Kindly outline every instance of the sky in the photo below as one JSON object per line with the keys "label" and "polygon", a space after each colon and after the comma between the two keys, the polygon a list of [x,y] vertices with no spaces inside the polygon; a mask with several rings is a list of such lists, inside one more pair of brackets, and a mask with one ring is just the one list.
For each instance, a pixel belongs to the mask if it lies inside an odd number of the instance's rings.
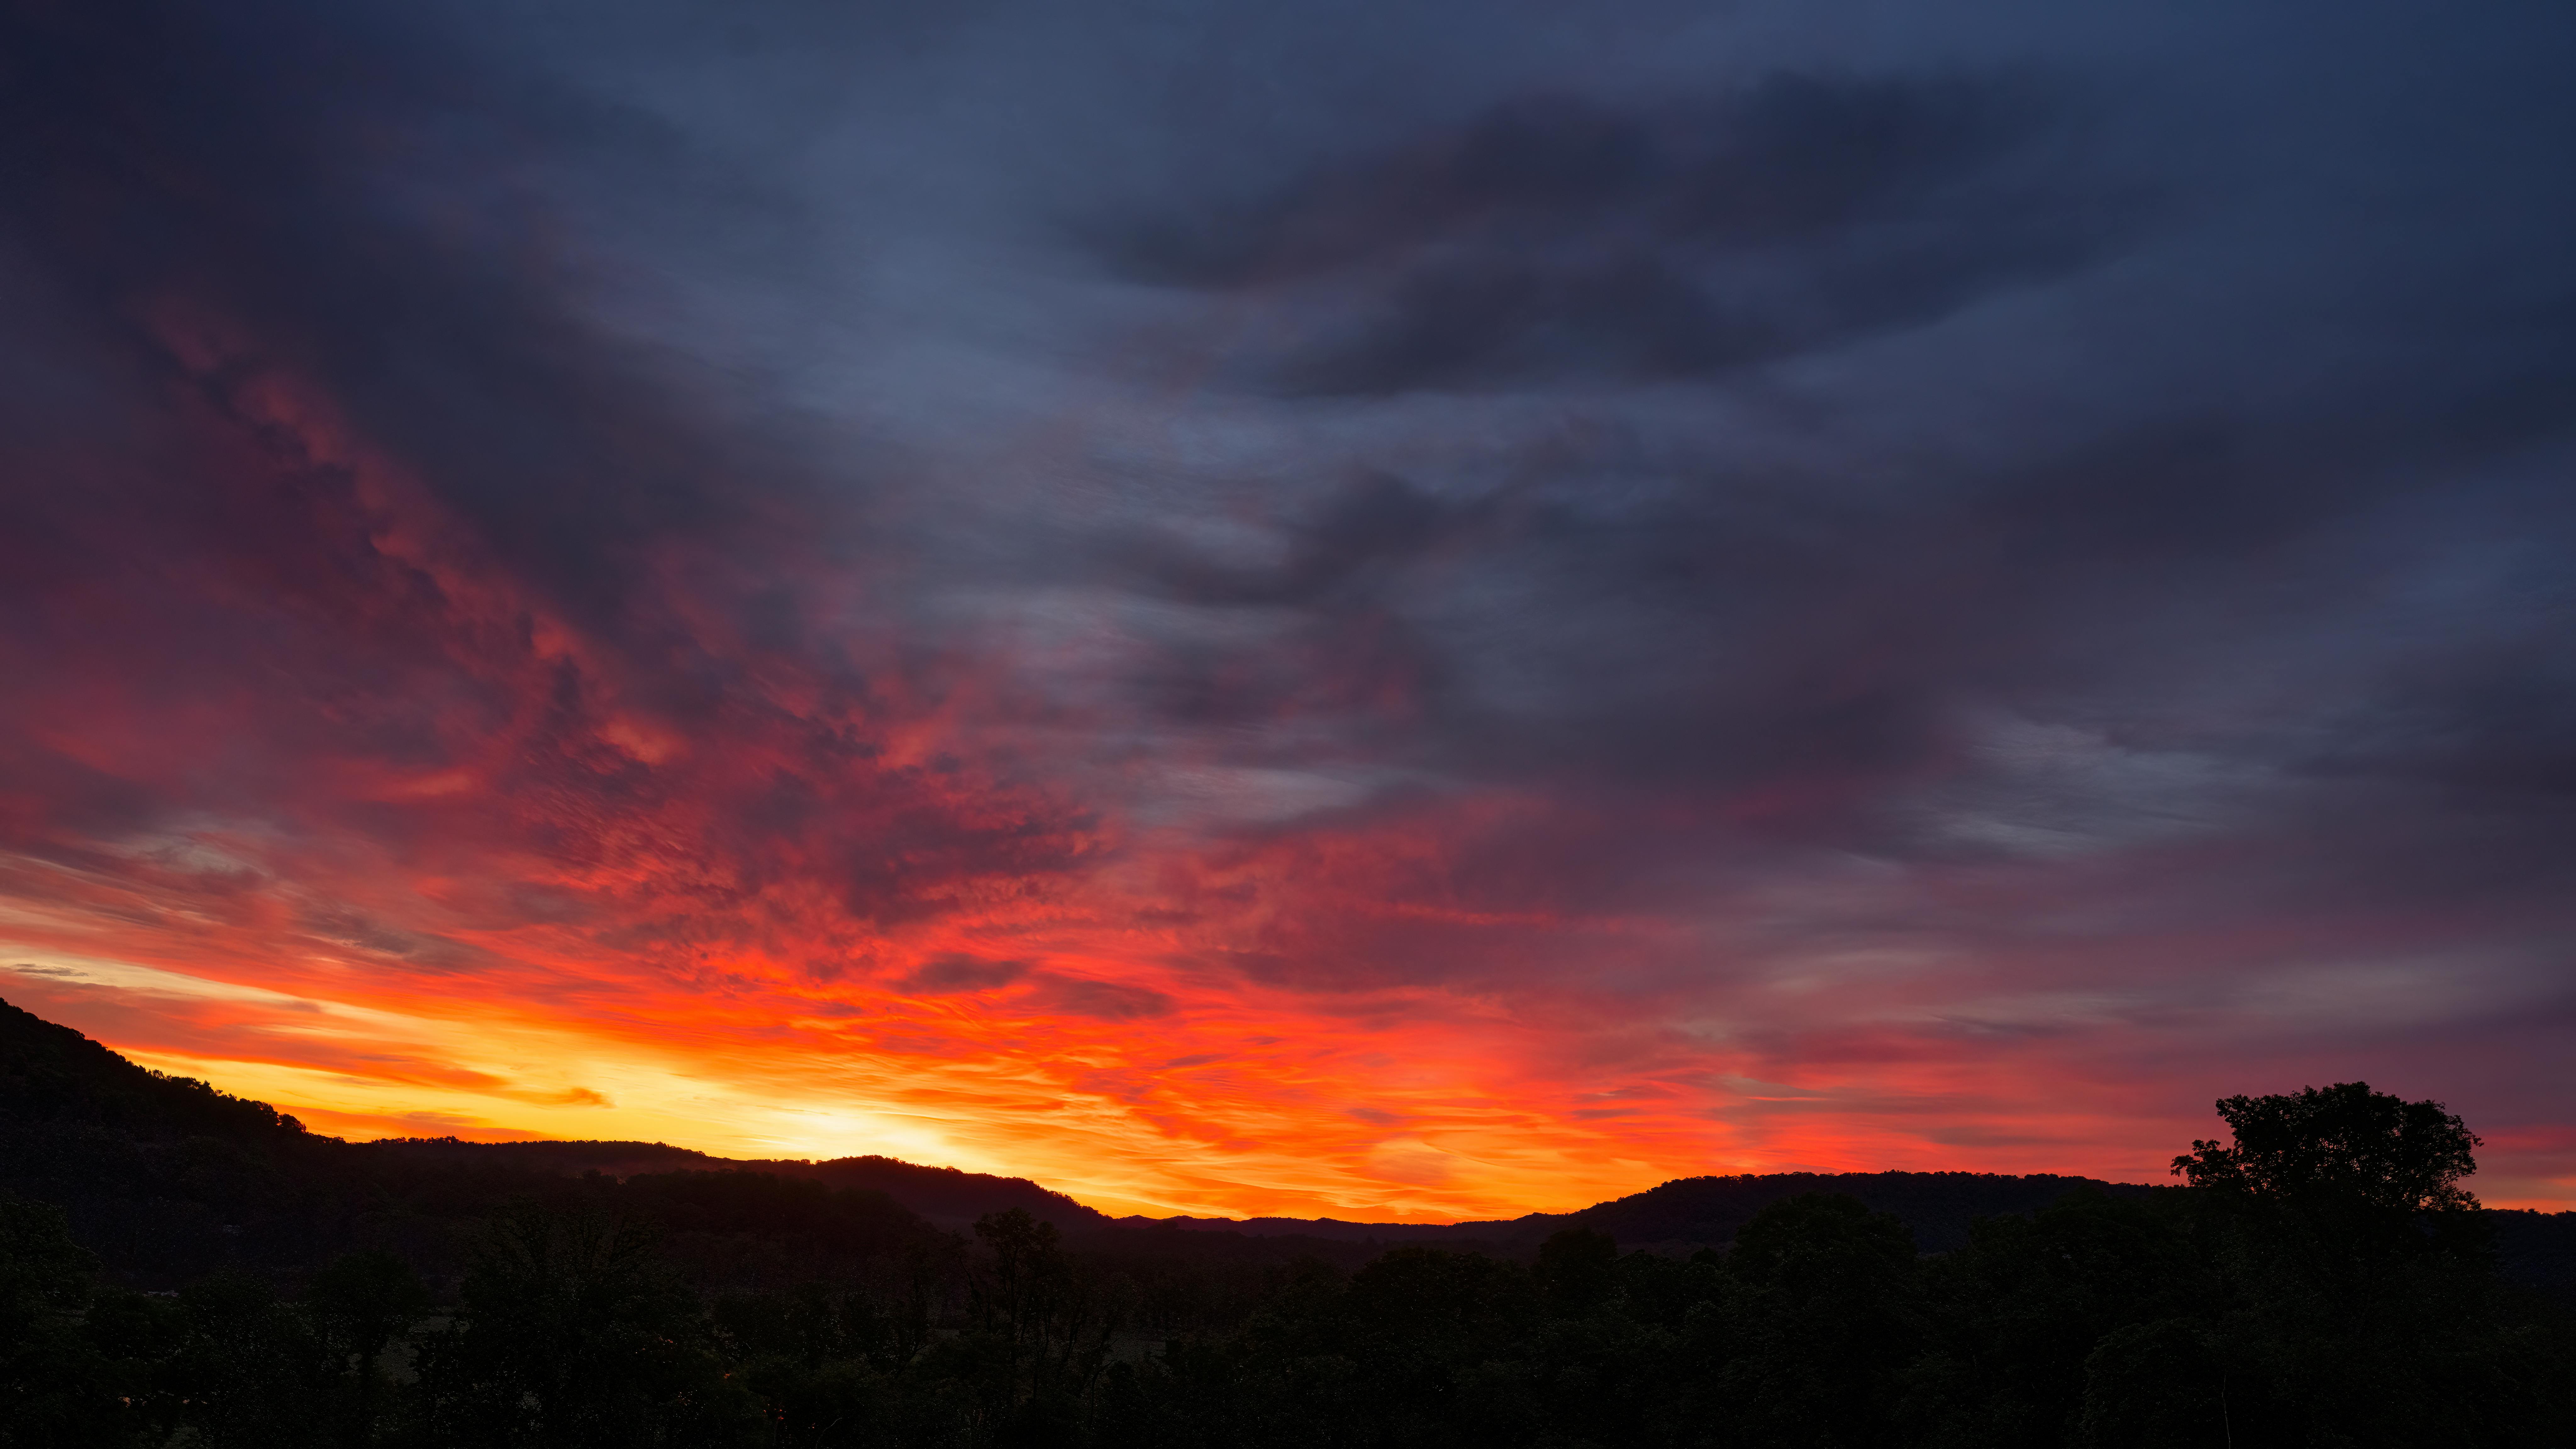
{"label": "sky", "polygon": [[655,1139],[741,1157],[883,1155],[1031,1177],[1107,1210],[1445,1220],[1566,1209],[1697,1173],[1961,1168],[2158,1180],[2227,1096],[2349,1081],[2446,1103],[2486,1139],[2475,1187],[2491,1204],[2576,1205],[2576,94],[2576,11],[2560,3],[1369,3],[8,0],[0,18],[0,997],[340,1135]]}

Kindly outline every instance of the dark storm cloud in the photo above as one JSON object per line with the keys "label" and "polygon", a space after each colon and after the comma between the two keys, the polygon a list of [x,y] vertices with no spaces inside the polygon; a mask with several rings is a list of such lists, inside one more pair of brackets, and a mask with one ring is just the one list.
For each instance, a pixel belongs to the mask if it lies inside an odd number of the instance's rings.
{"label": "dark storm cloud", "polygon": [[[1528,88],[1389,135],[1319,142],[1312,166],[1250,152],[1259,181],[1152,197],[1130,229],[1081,228],[1087,253],[1154,300],[1141,333],[1178,342],[1189,399],[1267,440],[1206,469],[1203,510],[1151,468],[1102,486],[1152,501],[1082,523],[1118,587],[1154,601],[1129,699],[1247,769],[1391,775],[1328,814],[1244,820],[1245,858],[1277,909],[1228,959],[1250,981],[1368,999],[1391,987],[1610,996],[1760,1050],[1784,1079],[1809,1061],[1930,1062],[1992,1052],[2158,1080],[2157,1050],[2204,1079],[2259,1070],[2486,1083],[2473,1040],[2564,1015],[2576,850],[2563,795],[2576,612],[2562,560],[2576,550],[2576,274],[2553,241],[2576,222],[2576,188],[2553,161],[2576,127],[2542,57],[2574,54],[2566,20],[2529,11],[2458,25],[2388,10],[2312,47],[2318,15],[2213,32],[2122,66],[2062,34],[1979,61],[1788,68],[1715,82],[1701,98]],[[1773,993],[1837,983],[1918,1026],[1856,1024]],[[1439,816],[1441,790],[1544,802],[1464,827]],[[2555,1121],[2566,1095],[2496,1078],[2497,1111]],[[1615,934],[1641,918],[1691,933],[1649,950]],[[1351,843],[1348,863],[1320,869],[1302,843],[1316,831]],[[1759,179],[1805,168],[1814,191],[1767,197]]]}
{"label": "dark storm cloud", "polygon": [[[706,429],[671,407],[670,387],[571,314],[572,258],[548,252],[545,229],[559,223],[531,176],[578,157],[614,169],[665,140],[644,117],[586,103],[540,77],[480,63],[425,15],[387,6],[126,4],[11,7],[7,133],[10,241],[43,275],[70,324],[146,334],[167,308],[200,308],[226,357],[175,359],[154,336],[128,364],[253,433],[264,426],[239,391],[262,364],[301,367],[331,379],[338,401],[383,445],[395,450],[510,568],[598,627],[633,627],[639,550],[655,537],[740,535],[758,506],[737,487],[710,486],[726,473]],[[360,536],[317,534],[311,502],[344,483],[325,464],[220,507],[180,489],[171,523],[266,564],[281,587],[327,598],[351,571],[377,568]]]}
{"label": "dark storm cloud", "polygon": [[[2459,108],[2509,111],[2468,68],[2370,119],[2396,132],[2358,187],[2216,165],[2221,124],[2295,130],[2342,111],[2399,55],[2344,52],[2193,113],[2185,80],[2082,97],[2082,75],[2023,57],[2004,80],[1779,73],[1696,110],[1549,97],[1507,99],[1470,121],[1288,185],[1271,201],[1137,227],[1109,252],[1131,277],[1217,296],[1254,318],[1217,372],[1254,385],[1300,371],[1327,393],[1509,392],[1511,409],[1564,415],[1570,425],[1477,481],[1439,460],[1365,478],[1284,517],[1277,565],[1157,558],[1149,576],[1204,607],[1299,609],[1294,648],[1241,657],[1180,652],[1159,696],[1202,718],[1209,693],[1168,679],[1224,680],[1236,718],[1321,697],[1310,670],[1394,647],[1417,700],[1418,758],[1511,776],[1605,768],[1638,783],[1804,787],[1822,809],[1872,803],[1958,761],[1960,704],[2132,712],[2131,686],[2262,638],[2298,673],[2320,652],[2355,670],[2315,689],[2387,688],[2354,649],[2415,680],[2475,670],[2402,662],[2417,640],[2337,638],[2329,613],[2371,614],[2390,571],[2445,569],[2437,544],[2399,560],[2413,502],[2494,511],[2563,538],[2569,505],[2508,475],[2560,467],[2570,405],[2569,278],[2530,247],[2570,211],[2541,158],[2568,118],[2545,107],[2503,148],[2449,150]],[[2563,597],[2526,618],[2501,594],[2451,619],[2512,681],[2481,714],[2551,718],[2531,669],[2566,645]],[[2316,698],[2306,740],[2251,718],[2224,748],[2277,765],[2322,749],[2351,700]],[[2439,191],[2466,208],[2460,226],[2356,232],[2374,189]],[[1715,373],[1714,428],[1677,420],[1665,380]],[[1733,268],[1763,321],[1711,311]],[[1473,414],[1424,410],[1409,452]],[[2037,297],[2090,335],[2032,327]],[[2078,343],[2090,381],[2061,371]]]}
{"label": "dark storm cloud", "polygon": [[1462,128],[1341,174],[1310,178],[1243,213],[1147,225],[1117,239],[1110,258],[1138,279],[1201,287],[1286,289],[1324,315],[1266,371],[1291,393],[1336,395],[1500,386],[1565,375],[1618,379],[1688,376],[1750,366],[1873,331],[1921,323],[1993,289],[2079,266],[2131,225],[2138,203],[2110,179],[2077,171],[2065,139],[2075,124],[2064,101],[2025,81],[1916,77],[1866,79],[1782,73],[1718,101],[1638,112],[1575,96],[1512,98]]}
{"label": "dark storm cloud", "polygon": [[[1974,751],[1962,706],[2132,715],[2130,692],[2225,640],[2313,656],[2315,627],[2374,587],[2359,556],[2431,487],[2563,532],[2563,497],[2483,472],[2558,435],[2566,412],[2570,293],[2527,250],[2568,208],[2538,162],[2566,117],[2515,89],[2502,21],[2447,38],[2466,60],[2381,105],[2363,93],[2406,67],[2395,11],[2256,77],[2217,50],[2293,42],[2300,26],[2250,24],[2105,64],[2105,37],[1970,11],[1965,40],[1939,53],[1847,56],[1794,25],[1700,77],[1670,65],[1622,83],[1614,43],[1556,75],[1507,27],[1467,45],[1421,102],[1364,116],[1214,105],[1203,150],[1238,146],[1225,185],[1200,161],[1127,165],[1076,206],[1037,171],[1182,122],[1194,91],[1105,99],[1080,66],[1116,52],[1115,28],[1078,43],[1056,73],[1022,73],[974,26],[899,17],[886,34],[988,107],[871,175],[974,174],[987,199],[863,221],[867,246],[963,241],[1019,217],[1140,290],[1241,318],[1202,374],[1217,391],[1379,408],[1378,444],[1269,461],[1271,550],[1251,562],[1111,509],[1066,538],[1041,507],[978,540],[1062,575],[1104,558],[1108,584],[1261,629],[1146,636],[1132,703],[1188,730],[1311,720],[1337,745],[1415,772],[1692,791],[1786,826],[1889,849],[1917,790]],[[728,163],[726,148],[854,124],[823,100],[797,55],[866,53],[856,21],[759,8],[716,35],[682,12],[641,9],[598,63],[548,52],[567,37],[481,7],[404,12],[172,7],[20,13],[21,52],[55,57],[18,88],[20,238],[105,315],[184,286],[260,319],[260,344],[321,370],[513,570],[592,623],[661,654],[648,686],[679,715],[710,708],[740,665],[656,608],[644,563],[659,540],[750,558],[791,533],[836,530],[793,433],[717,429],[565,302],[572,271],[525,242],[551,218],[654,215],[647,184],[707,199],[830,193],[831,146],[805,175]],[[2482,601],[2425,660],[2406,639],[2313,685],[2358,693],[2194,745],[2321,773],[2551,779],[2563,600],[2518,625]],[[209,510],[180,515],[316,599],[380,561],[292,506]],[[2372,128],[2371,179],[2316,178],[2306,132]],[[2446,223],[2357,231],[2376,187],[2455,202]],[[728,598],[743,631],[798,648],[792,592]],[[1448,25],[1430,6],[1340,69],[1382,73]],[[638,233],[671,266],[706,256],[704,235],[666,216]],[[639,81],[698,46],[717,62],[665,97]],[[902,894],[878,878],[911,848],[849,862],[853,899]],[[1527,425],[1471,458],[1478,398]],[[1219,10],[1187,22],[1213,56],[1251,34]],[[940,539],[881,535],[867,554],[939,558]],[[217,410],[238,409],[220,367],[187,380]],[[614,204],[588,214],[547,188],[565,175]],[[943,584],[1012,588],[964,558]],[[2303,548],[2296,600],[2268,576]],[[2030,320],[2040,297],[2069,319],[2054,336]]]}
{"label": "dark storm cloud", "polygon": [[1136,563],[1175,597],[1203,606],[1279,605],[1316,606],[1351,590],[1375,564],[1402,565],[1472,525],[1478,509],[1463,515],[1391,476],[1365,477],[1326,500],[1318,515],[1295,529],[1285,558],[1273,568],[1217,567],[1175,549],[1140,549]]}
{"label": "dark storm cloud", "polygon": [[[861,491],[839,474],[829,499],[792,415],[744,427],[743,389],[704,359],[614,332],[589,301],[634,275],[584,230],[608,218],[643,231],[719,204],[756,219],[761,201],[704,166],[668,125],[489,44],[493,14],[381,6],[135,4],[14,6],[0,20],[0,291],[28,325],[8,343],[11,370],[71,379],[9,396],[0,552],[12,722],[5,743],[15,848],[39,855],[145,838],[208,813],[300,835],[343,830],[414,861],[471,838],[689,898],[680,914],[631,910],[597,939],[678,955],[739,932],[704,913],[776,913],[759,892],[809,871],[832,881],[849,915],[884,924],[940,914],[975,880],[1062,867],[1065,820],[1035,803],[962,819],[958,769],[882,766],[882,727],[905,707],[899,664],[872,678],[848,634],[805,628],[818,565]],[[193,713],[199,724],[113,773],[61,743],[105,719]],[[312,937],[442,970],[471,955],[428,937],[343,932],[324,921]],[[468,771],[425,795],[373,793],[448,766]],[[673,809],[705,812],[675,834]]]}

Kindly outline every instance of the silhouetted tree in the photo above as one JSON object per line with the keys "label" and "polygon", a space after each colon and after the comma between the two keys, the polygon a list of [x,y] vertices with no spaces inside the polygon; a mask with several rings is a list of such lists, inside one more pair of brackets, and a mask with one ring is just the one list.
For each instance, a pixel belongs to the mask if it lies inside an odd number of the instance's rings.
{"label": "silhouetted tree", "polygon": [[2474,1171],[2479,1138],[2437,1101],[2408,1102],[2355,1082],[2271,1096],[2226,1098],[2215,1105],[2230,1129],[2233,1142],[2195,1141],[2191,1152],[2174,1158],[2172,1170],[2197,1190],[2234,1210],[2259,1214],[2274,1236],[2296,1236],[2317,1253],[2315,1266],[2322,1272],[2362,1272],[2383,1258],[2458,1247],[2478,1199],[2458,1184]]}
{"label": "silhouetted tree", "polygon": [[305,1298],[306,1308],[332,1360],[340,1366],[345,1383],[338,1438],[344,1446],[364,1446],[376,1441],[385,1399],[385,1376],[379,1362],[391,1342],[408,1332],[429,1306],[428,1294],[409,1264],[384,1250],[367,1250],[342,1256],[315,1275]]}
{"label": "silhouetted tree", "polygon": [[2213,1293],[2213,1275],[2193,1255],[2189,1220],[2179,1202],[2116,1198],[2089,1188],[2074,1190],[2030,1218],[2007,1215],[1976,1221],[1967,1247],[1925,1264],[1929,1322],[1925,1355],[1909,1370],[1905,1414],[1915,1441],[1935,1449],[2042,1449],[2068,1442],[2081,1417],[2090,1357],[2106,1337],[2144,1321],[2195,1311]]}
{"label": "silhouetted tree", "polygon": [[2228,1098],[2216,1104],[2233,1141],[2196,1141],[2172,1166],[2190,1185],[2202,1251],[2216,1277],[2192,1311],[2109,1335],[2089,1360],[2085,1426],[2096,1444],[2129,1443],[2142,1415],[2177,1426],[2206,1420],[2214,1403],[2221,1431],[2255,1442],[2395,1446],[2539,1443],[2554,1410],[2551,1385],[2570,1376],[2546,1364],[2554,1335],[2495,1275],[2473,1198],[2459,1183],[2474,1170],[2478,1137],[2436,1101],[2407,1102],[2357,1082],[2270,1096]]}
{"label": "silhouetted tree", "polygon": [[1538,1253],[1537,1274],[1550,1312],[1562,1317],[1580,1316],[1600,1306],[1618,1287],[1616,1240],[1608,1234],[1579,1227],[1557,1231],[1542,1243]]}
{"label": "silhouetted tree", "polygon": [[62,1209],[0,1192],[0,1445],[68,1449],[150,1442],[154,1437],[148,1408],[131,1401],[145,1397],[142,1386],[123,1374],[85,1330],[96,1292],[94,1257],[72,1241]]}
{"label": "silhouetted tree", "polygon": [[655,1256],[651,1231],[584,1202],[552,1207],[531,1201],[519,1203],[494,1223],[475,1247],[463,1285],[461,1321],[422,1345],[431,1437],[442,1443],[513,1449],[602,1449],[633,1445],[748,1442],[757,1416],[744,1390],[726,1380],[710,1352],[712,1334],[696,1302]]}
{"label": "silhouetted tree", "polygon": [[1370,1418],[1380,1437],[1360,1441],[1390,1444],[1453,1445],[1511,1443],[1535,1414],[1525,1374],[1517,1372],[1518,1349],[1540,1303],[1529,1273],[1514,1264],[1479,1255],[1411,1246],[1395,1248],[1353,1275],[1341,1306],[1342,1351],[1355,1362],[1355,1405]]}
{"label": "silhouetted tree", "polygon": [[978,1219],[973,1230],[985,1251],[973,1277],[973,1304],[978,1332],[954,1344],[950,1357],[984,1382],[994,1443],[1015,1448],[1077,1444],[1081,1409],[1107,1363],[1108,1342],[1118,1319],[1108,1286],[1068,1258],[1056,1227],[1015,1208]]}
{"label": "silhouetted tree", "polygon": [[[1071,1237],[1024,1209],[984,1217],[970,1245],[875,1195],[774,1174],[691,1170],[569,1183],[452,1152],[370,1155],[91,1052],[75,1060],[33,1049],[0,1059],[0,1089],[19,1082],[46,1172],[113,1176],[83,1218],[0,1195],[0,1445],[140,1449],[397,1444],[412,1449],[752,1446],[861,1449],[2118,1449],[2576,1446],[2576,1343],[2563,1316],[2501,1280],[2468,1192],[2478,1139],[2439,1103],[2399,1101],[2358,1083],[2219,1103],[2230,1140],[2193,1143],[2173,1189],[2076,1190],[2030,1213],[1970,1221],[1963,1203],[2029,1204],[1966,1175],[1898,1182],[1905,1211],[1949,1251],[1923,1258],[1903,1221],[1846,1196],[1777,1197],[1779,1180],[1726,1179],[1718,1213],[1657,1207],[1642,1230],[1734,1238],[1686,1258],[1630,1251],[1588,1227],[1555,1233],[1525,1262],[1496,1254],[1401,1246],[1360,1265],[1278,1260],[1260,1241],[1172,1228]],[[77,1067],[114,1075],[162,1135],[128,1142],[82,1104]],[[299,1302],[275,1294],[311,1262],[265,1234],[288,1222],[326,1239],[398,1243],[313,1270]],[[176,1298],[104,1288],[69,1226],[126,1272],[188,1283]],[[1159,1354],[1110,1353],[1114,1330],[1142,1316],[1170,1338]],[[463,1289],[425,1333],[417,1263]],[[362,1161],[387,1173],[355,1184],[313,1165]]]}
{"label": "silhouetted tree", "polygon": [[[2228,1366],[2213,1349],[2211,1331],[2202,1323],[2188,1318],[2167,1318],[2121,1326],[2098,1340],[2085,1359],[2085,1392],[2077,1425],[2082,1443],[2101,1449],[2183,1449],[2187,1446],[2222,1446],[2236,1442],[2239,1417],[2228,1393]],[[2298,1443],[2299,1438],[2274,1438],[2280,1428],[2259,1411],[2243,1415],[2248,1443]],[[2243,1406],[2260,1411],[2264,1401],[2257,1399]]]}
{"label": "silhouetted tree", "polygon": [[333,1406],[340,1376],[332,1352],[303,1316],[278,1298],[267,1280],[239,1270],[224,1270],[182,1290],[179,1301],[184,1332],[177,1351],[164,1366],[163,1386],[176,1402],[176,1417],[191,1431],[190,1440],[220,1449],[296,1449],[330,1442]]}
{"label": "silhouetted tree", "polygon": [[1700,1441],[1793,1449],[1867,1449],[1896,1442],[1895,1411],[1903,1369],[1913,1356],[1920,1331],[1916,1255],[1910,1231],[1891,1214],[1874,1213],[1848,1195],[1804,1194],[1765,1208],[1740,1231],[1724,1263],[1727,1292],[1695,1325],[1694,1337],[1716,1359],[1715,1395],[1699,1417]]}

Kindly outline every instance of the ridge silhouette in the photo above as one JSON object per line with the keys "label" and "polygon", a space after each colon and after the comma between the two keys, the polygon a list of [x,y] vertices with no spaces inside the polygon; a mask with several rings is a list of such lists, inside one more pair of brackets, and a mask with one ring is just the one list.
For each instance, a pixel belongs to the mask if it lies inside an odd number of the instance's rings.
{"label": "ridge silhouette", "polygon": [[[928,1227],[958,1231],[991,1214],[1020,1210],[1072,1237],[1154,1245],[1166,1252],[1278,1262],[1302,1253],[1349,1266],[1386,1247],[1408,1244],[1527,1257],[1550,1235],[1573,1228],[1605,1233],[1626,1247],[1677,1254],[1726,1246],[1762,1208],[1811,1192],[1840,1193],[1905,1222],[1921,1252],[1962,1248],[1976,1218],[2033,1214],[2071,1189],[2086,1187],[2124,1198],[2176,1190],[2066,1175],[1911,1172],[1715,1175],[1681,1179],[1569,1212],[1447,1224],[1381,1223],[1336,1219],[1109,1216],[1029,1179],[917,1164],[877,1155],[825,1160],[727,1158],[657,1142],[566,1140],[478,1143],[447,1137],[348,1143],[310,1133],[271,1106],[138,1066],[78,1032],[0,1000],[0,1186],[52,1201],[79,1202],[93,1220],[123,1224],[132,1272],[155,1283],[274,1247],[291,1263],[330,1239],[305,1227],[274,1223],[244,1174],[299,1167],[367,1178],[446,1179],[452,1188],[425,1201],[456,1209],[592,1172],[615,1179],[684,1172],[765,1174],[884,1199]],[[2576,1294],[2576,1214],[2486,1209],[2507,1276],[2557,1294]],[[213,1167],[186,1158],[194,1189],[171,1187],[188,1138],[220,1140],[235,1152]]]}
{"label": "ridge silhouette", "polygon": [[0,1445],[740,1445],[1377,1446],[2016,1446],[2327,1442],[2363,1446],[2554,1444],[2576,1430],[2576,1318],[2497,1271],[2563,1290],[2576,1215],[2488,1213],[2463,1188],[2479,1139],[2437,1102],[2405,1102],[2357,1082],[2216,1104],[2234,1140],[2192,1142],[2175,1188],[1963,1172],[1691,1177],[1574,1212],[1433,1226],[1288,1219],[1112,1219],[1031,1181],[871,1158],[744,1162],[649,1142],[339,1141],[259,1103],[139,1067],[71,1030],[0,1003]]}

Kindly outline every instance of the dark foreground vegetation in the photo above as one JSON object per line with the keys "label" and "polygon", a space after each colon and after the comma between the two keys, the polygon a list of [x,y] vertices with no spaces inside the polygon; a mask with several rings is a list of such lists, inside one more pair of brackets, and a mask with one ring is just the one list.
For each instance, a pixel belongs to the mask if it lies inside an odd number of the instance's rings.
{"label": "dark foreground vegetation", "polygon": [[[311,1136],[265,1107],[143,1072],[73,1034],[0,1006],[0,1367],[0,1444],[106,1446],[1519,1446],[2576,1446],[2576,1342],[2562,1297],[2499,1272],[2499,1234],[2545,1279],[2569,1220],[2484,1212],[2462,1188],[2477,1141],[2454,1116],[2353,1085],[2220,1103],[2231,1140],[2194,1143],[2169,1190],[2070,1188],[2035,1212],[2000,1211],[1958,1231],[1943,1214],[1978,1182],[1958,1174],[1850,1182],[1917,1215],[1945,1251],[1926,1253],[1907,1217],[1799,1181],[1726,1228],[1730,1241],[1686,1252],[1669,1239],[1762,1180],[1643,1195],[1520,1243],[1504,1223],[1390,1247],[1345,1233],[1275,1236],[1110,1226],[1034,1187],[956,1233],[937,1220],[977,1201],[964,1175],[893,1178],[932,1214],[810,1171],[660,1170],[565,1175],[571,1145],[498,1152],[427,1143],[374,1151]],[[1654,1232],[1659,1251],[1622,1251],[1602,1223]],[[2009,1202],[2028,1180],[1984,1179]]]}

